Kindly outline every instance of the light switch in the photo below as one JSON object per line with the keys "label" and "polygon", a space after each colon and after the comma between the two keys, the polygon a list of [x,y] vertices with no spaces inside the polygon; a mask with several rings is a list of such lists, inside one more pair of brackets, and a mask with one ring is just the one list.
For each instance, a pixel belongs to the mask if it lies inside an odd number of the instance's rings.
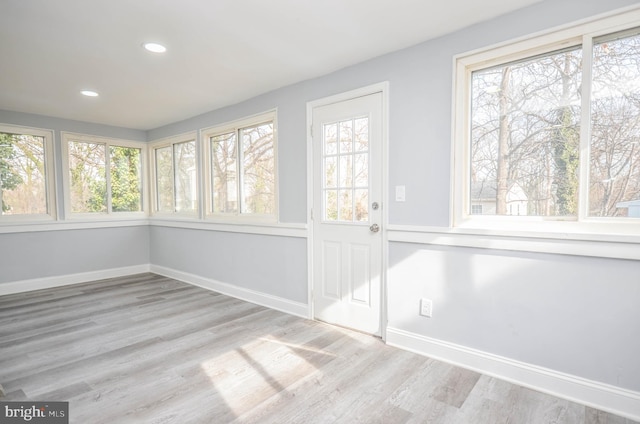
{"label": "light switch", "polygon": [[395,200],[398,202],[405,202],[405,187],[404,185],[400,185],[395,187]]}

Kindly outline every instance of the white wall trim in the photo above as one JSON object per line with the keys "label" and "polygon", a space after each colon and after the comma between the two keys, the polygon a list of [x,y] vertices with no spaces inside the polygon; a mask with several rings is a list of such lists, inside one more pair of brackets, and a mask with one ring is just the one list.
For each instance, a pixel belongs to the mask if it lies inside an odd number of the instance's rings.
{"label": "white wall trim", "polygon": [[253,234],[292,237],[303,238],[307,237],[307,225],[291,223],[285,224],[263,224],[241,223],[224,223],[208,222],[200,220],[164,220],[156,218],[151,218],[148,225],[156,226],[202,230]]}
{"label": "white wall trim", "polygon": [[60,231],[84,229],[94,229],[139,226],[157,226],[215,231],[281,236],[304,238],[307,237],[307,225],[303,223],[279,223],[275,224],[259,223],[222,223],[193,219],[164,219],[150,217],[152,218],[93,221],[74,220],[58,221],[48,220],[40,222],[33,221],[22,223],[0,224],[0,234],[9,233]]}
{"label": "white wall trim", "polygon": [[94,281],[111,278],[127,276],[141,273],[150,272],[150,268],[149,264],[148,264],[96,271],[47,277],[4,283],[0,283],[0,296],[5,295],[64,286]]}
{"label": "white wall trim", "polygon": [[454,228],[440,228],[398,225],[388,225],[388,241],[393,242],[399,242],[434,245],[532,252],[593,257],[640,260],[640,240],[634,236],[595,236],[587,234],[546,233],[498,231],[465,230]]}
{"label": "white wall trim", "polygon": [[79,220],[57,221],[51,221],[33,222],[18,224],[19,223],[4,225],[0,225],[0,234],[7,233],[42,232],[51,231],[59,231],[83,229],[94,229],[139,226],[148,226],[150,222],[146,219],[131,219],[121,220],[113,219],[115,220],[95,221],[83,221]]}
{"label": "white wall trim", "polygon": [[387,332],[387,344],[406,350],[469,369],[523,386],[573,401],[634,420],[640,421],[640,393],[605,384],[522,362],[448,342],[431,338],[399,329],[388,327]]}
{"label": "white wall trim", "polygon": [[[522,362],[463,346],[395,328],[389,327],[386,330],[386,343],[390,345],[508,381],[518,385],[524,386],[635,420],[640,422],[640,392],[632,391]],[[134,266],[18,281],[0,284],[0,296],[82,283],[99,280],[150,272],[176,279],[180,281],[303,318],[309,318],[309,306],[305,304],[169,268],[150,264],[143,264]]]}
{"label": "white wall trim", "polygon": [[279,297],[230,284],[222,282],[166,267],[151,264],[150,269],[151,272],[168,277],[203,288],[266,307],[286,313],[304,318],[308,318],[308,305]]}

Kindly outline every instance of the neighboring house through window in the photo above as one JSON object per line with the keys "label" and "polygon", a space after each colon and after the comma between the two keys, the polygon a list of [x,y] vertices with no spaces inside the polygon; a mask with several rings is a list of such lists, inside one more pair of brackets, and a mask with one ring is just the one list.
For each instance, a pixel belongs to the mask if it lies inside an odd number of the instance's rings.
{"label": "neighboring house through window", "polygon": [[640,27],[607,33],[603,28],[637,24],[637,18],[628,14],[513,44],[457,58],[456,73],[456,225],[474,223],[483,226],[477,215],[510,216],[579,222],[620,222],[634,215],[636,202],[640,202],[640,68]]}

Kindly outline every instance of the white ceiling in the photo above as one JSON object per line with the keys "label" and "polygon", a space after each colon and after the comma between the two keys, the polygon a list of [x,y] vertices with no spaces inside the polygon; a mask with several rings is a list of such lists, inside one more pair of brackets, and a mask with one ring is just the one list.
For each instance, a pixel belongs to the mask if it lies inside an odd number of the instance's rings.
{"label": "white ceiling", "polygon": [[[0,0],[0,109],[16,111],[145,130],[155,128],[244,100],[280,87],[322,75],[388,52],[404,48],[536,2],[540,0],[168,0]],[[169,51],[162,55],[147,53],[141,46],[146,40],[165,44]],[[79,93],[83,88],[100,92],[98,98],[86,98]]]}

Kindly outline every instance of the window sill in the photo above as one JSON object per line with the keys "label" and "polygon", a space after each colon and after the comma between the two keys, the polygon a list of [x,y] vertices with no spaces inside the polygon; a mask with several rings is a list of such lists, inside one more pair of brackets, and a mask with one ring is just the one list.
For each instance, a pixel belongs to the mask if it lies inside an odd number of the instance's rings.
{"label": "window sill", "polygon": [[640,260],[640,236],[625,234],[598,234],[586,232],[571,232],[533,231],[506,229],[497,229],[458,227],[452,228],[395,225],[389,225],[387,229],[389,242],[401,242],[447,246],[543,253],[608,258]]}

